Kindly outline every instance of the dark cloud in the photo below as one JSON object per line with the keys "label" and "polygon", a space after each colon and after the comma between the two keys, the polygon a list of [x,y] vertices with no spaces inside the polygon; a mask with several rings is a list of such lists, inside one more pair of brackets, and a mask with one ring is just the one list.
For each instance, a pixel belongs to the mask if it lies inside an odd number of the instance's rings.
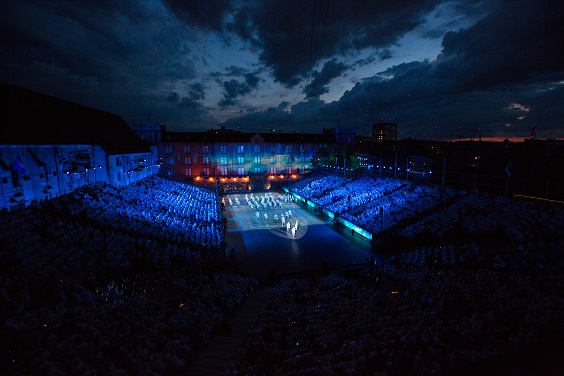
{"label": "dark cloud", "polygon": [[214,126],[216,123],[210,115],[205,107],[198,100],[203,95],[203,87],[199,84],[194,84],[189,86],[188,92],[186,96],[182,96],[178,93],[174,91],[170,92],[163,100],[157,97],[153,97],[150,101],[154,104],[150,108],[157,109],[156,113],[152,113],[152,117],[159,119],[165,114],[171,122],[168,125],[168,129],[175,131],[189,130],[196,128]]}
{"label": "dark cloud", "polygon": [[[561,18],[563,5],[559,2],[518,0],[511,2],[499,1],[489,15],[473,26],[457,32],[449,33],[444,37],[442,54],[437,61],[416,61],[397,65],[357,84],[337,101],[314,108],[303,101],[292,108],[292,120],[299,123],[306,113],[317,121],[317,127],[313,121],[310,130],[317,132],[339,119],[346,119],[360,130],[367,130],[372,123],[380,118],[398,122],[400,137],[412,136],[448,139],[460,128],[482,128],[483,134],[528,135],[533,126],[543,128],[547,133],[563,135],[562,122],[564,111],[562,106],[564,74],[564,59],[560,46],[564,45],[564,27]],[[241,119],[245,124],[260,123],[260,116]],[[523,107],[510,108],[513,102]]]}
{"label": "dark cloud", "polygon": [[237,98],[248,94],[257,87],[260,80],[258,76],[252,73],[245,73],[243,76],[246,82],[241,82],[237,80],[233,79],[223,82],[224,92],[224,96],[218,103],[221,108],[223,108],[237,104]]}
{"label": "dark cloud", "polygon": [[260,79],[256,74],[250,73],[249,73],[244,74],[244,75],[246,83],[250,88],[251,90],[256,88],[260,80]]}
{"label": "dark cloud", "polygon": [[[187,114],[186,107],[179,106],[181,97],[171,106],[173,98],[167,98],[167,94],[177,81],[191,82],[197,76],[192,53],[186,42],[195,37],[166,14],[137,1],[94,1],[77,3],[72,1],[57,0],[47,1],[3,1],[0,6],[0,71],[0,80],[118,114],[128,121],[138,120],[138,116],[150,112],[155,119],[168,122],[174,120],[184,124],[190,123],[181,117]],[[196,100],[204,99],[204,91],[196,85],[188,90],[187,97]],[[190,106],[198,109],[198,116],[209,121],[209,115],[203,116],[204,107]]]}
{"label": "dark cloud", "polygon": [[200,83],[194,83],[187,86],[187,94],[181,97],[180,94],[175,91],[170,92],[166,98],[167,101],[171,103],[176,103],[179,107],[190,108],[195,108],[199,106],[202,106],[199,101],[205,99],[205,90],[204,86]]}
{"label": "dark cloud", "polygon": [[[380,118],[399,122],[401,136],[447,137],[457,127],[469,128],[480,127],[493,133],[528,133],[532,126],[537,126],[540,132],[562,135],[564,64],[563,2],[553,0],[484,0],[480,1],[394,0],[243,1],[135,1],[7,0],[0,3],[0,80],[119,114],[128,121],[145,118],[147,113],[173,130],[204,130],[215,124],[211,111],[219,117],[239,113],[243,117],[230,119],[225,124],[258,128],[270,123],[278,129],[318,132],[339,123],[363,129]],[[431,40],[415,47],[416,40],[423,37],[442,39],[442,53],[435,59],[436,52],[421,51]],[[352,83],[353,87],[330,104],[318,98],[335,98]],[[357,76],[369,76],[359,81],[348,72],[357,69]],[[415,61],[411,56],[426,56],[429,61]],[[275,106],[272,98],[286,101]],[[306,95],[306,100],[296,103],[302,96],[301,89]],[[388,69],[377,67],[388,66],[393,61],[396,65]],[[314,73],[324,61],[324,68]],[[411,31],[409,38],[401,38]]]}
{"label": "dark cloud", "polygon": [[307,98],[313,97],[317,97],[323,94],[328,92],[328,88],[326,86],[331,80],[339,76],[347,69],[347,65],[341,62],[339,62],[334,58],[324,64],[323,69],[318,73],[316,72],[313,76],[313,80],[304,88],[304,92]]}
{"label": "dark cloud", "polygon": [[190,99],[195,100],[201,100],[205,99],[205,89],[203,84],[199,83],[194,83],[190,85],[189,86],[188,92]]}
{"label": "dark cloud", "polygon": [[[147,79],[188,77],[193,76],[194,69],[191,62],[175,57],[186,52],[177,47],[187,34],[179,29],[167,36],[171,25],[165,15],[154,13],[135,2],[122,2],[112,8],[108,2],[87,2],[86,4],[60,0],[33,4],[18,2],[5,6],[2,13],[2,25],[3,31],[0,37],[2,55],[25,66],[37,62],[49,64],[68,70],[70,74],[87,77],[93,77],[102,82],[126,84],[133,77],[143,74]],[[162,70],[163,62],[176,61],[176,66],[171,64]]]}
{"label": "dark cloud", "polygon": [[289,103],[284,101],[275,107],[270,107],[265,110],[251,113],[237,118],[232,118],[221,124],[231,128],[237,128],[244,131],[247,129],[263,129],[267,131],[272,127],[280,131],[287,132],[300,132],[313,133],[320,132],[323,127],[332,126],[337,126],[337,118],[321,117],[320,112],[325,102],[317,98],[311,98],[306,101],[300,102],[292,106],[291,105],[288,111]]}
{"label": "dark cloud", "polygon": [[387,60],[392,58],[393,56],[391,50],[386,48],[387,49],[383,49],[377,52],[377,55],[380,60]]}
{"label": "dark cloud", "polygon": [[442,38],[448,31],[460,29],[462,27],[460,23],[466,24],[475,22],[481,19],[491,11],[492,1],[470,1],[446,2],[439,5],[428,15],[425,22],[420,30],[420,35],[426,38],[435,39]]}
{"label": "dark cloud", "polygon": [[167,96],[166,100],[169,102],[176,103],[178,103],[180,99],[180,95],[176,92],[172,92]]}
{"label": "dark cloud", "polygon": [[501,3],[494,13],[467,29],[447,33],[443,40],[443,58],[445,62],[441,66],[440,74],[455,76],[458,88],[465,91],[493,87],[497,85],[526,80],[533,77],[553,72],[564,71],[564,56],[561,52],[564,44],[564,25],[562,17],[564,13],[564,3],[550,0],[543,1],[517,0],[517,1]]}
{"label": "dark cloud", "polygon": [[223,27],[224,16],[231,10],[231,2],[227,0],[164,0],[164,2],[177,17],[188,25],[194,26],[215,31],[222,31]]}
{"label": "dark cloud", "polygon": [[246,68],[245,68],[238,66],[231,65],[231,66],[226,67],[223,72],[214,72],[210,73],[210,76],[215,78],[226,77],[240,77],[249,72]]}
{"label": "dark cloud", "polygon": [[352,50],[358,50],[368,47],[385,48],[396,43],[404,34],[423,22],[422,15],[433,8],[438,1],[366,1],[356,1],[354,5],[347,1],[291,2],[271,0],[251,3],[239,9],[229,26],[230,30],[239,33],[240,37],[260,49],[260,57],[262,62],[271,68],[276,80],[289,87],[293,87],[304,79],[319,60],[330,58],[337,54],[345,54]]}

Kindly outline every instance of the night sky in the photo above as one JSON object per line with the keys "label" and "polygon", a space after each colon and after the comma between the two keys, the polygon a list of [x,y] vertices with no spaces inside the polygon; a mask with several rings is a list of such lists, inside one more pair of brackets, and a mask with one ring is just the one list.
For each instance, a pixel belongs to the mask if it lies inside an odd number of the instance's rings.
{"label": "night sky", "polygon": [[0,7],[0,80],[118,114],[128,122],[163,123],[172,131],[201,131],[222,126],[249,131],[269,131],[271,126],[282,131],[319,132],[325,127],[356,127],[358,134],[368,134],[372,123],[382,120],[397,122],[399,138],[458,139],[458,135],[469,137],[473,128],[481,128],[482,137],[525,139],[536,126],[538,138],[564,138],[564,2],[560,0],[497,0],[469,1],[411,0],[285,0],[255,1],[205,0],[87,0],[2,0]]}

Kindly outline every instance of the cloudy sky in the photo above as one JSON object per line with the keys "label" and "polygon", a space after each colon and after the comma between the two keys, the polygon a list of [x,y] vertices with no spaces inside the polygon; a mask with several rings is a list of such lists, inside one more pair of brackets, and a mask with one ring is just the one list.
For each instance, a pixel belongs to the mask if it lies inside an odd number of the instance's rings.
{"label": "cloudy sky", "polygon": [[319,132],[325,127],[355,127],[358,134],[368,134],[372,123],[382,120],[397,122],[399,138],[457,139],[471,136],[472,129],[481,128],[481,136],[524,139],[536,126],[539,138],[564,138],[564,3],[560,0],[494,0],[470,1],[418,0],[281,0],[234,1],[226,0],[84,0],[2,0],[0,7],[0,80],[121,115],[128,122],[159,122],[176,131],[200,131],[223,126],[249,131],[266,131],[272,128],[290,132]]}

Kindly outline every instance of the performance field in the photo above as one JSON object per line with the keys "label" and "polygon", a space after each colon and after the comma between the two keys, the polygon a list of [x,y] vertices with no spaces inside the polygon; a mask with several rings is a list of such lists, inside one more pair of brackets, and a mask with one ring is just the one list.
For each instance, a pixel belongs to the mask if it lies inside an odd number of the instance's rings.
{"label": "performance field", "polygon": [[367,258],[372,255],[371,244],[365,239],[334,223],[328,218],[299,202],[293,201],[290,195],[279,192],[239,194],[225,195],[221,197],[227,220],[226,242],[230,253],[234,248],[233,255],[237,272],[257,277],[263,281],[272,276],[282,276],[303,272],[310,272],[326,268],[332,269],[366,263]]}

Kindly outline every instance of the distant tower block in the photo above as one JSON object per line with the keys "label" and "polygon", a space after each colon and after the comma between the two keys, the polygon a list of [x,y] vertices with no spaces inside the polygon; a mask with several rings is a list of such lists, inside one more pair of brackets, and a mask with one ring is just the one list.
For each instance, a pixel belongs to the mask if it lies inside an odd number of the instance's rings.
{"label": "distant tower block", "polygon": [[397,141],[397,123],[383,122],[374,123],[372,127],[372,136],[374,141],[380,143],[378,142],[391,141]]}

